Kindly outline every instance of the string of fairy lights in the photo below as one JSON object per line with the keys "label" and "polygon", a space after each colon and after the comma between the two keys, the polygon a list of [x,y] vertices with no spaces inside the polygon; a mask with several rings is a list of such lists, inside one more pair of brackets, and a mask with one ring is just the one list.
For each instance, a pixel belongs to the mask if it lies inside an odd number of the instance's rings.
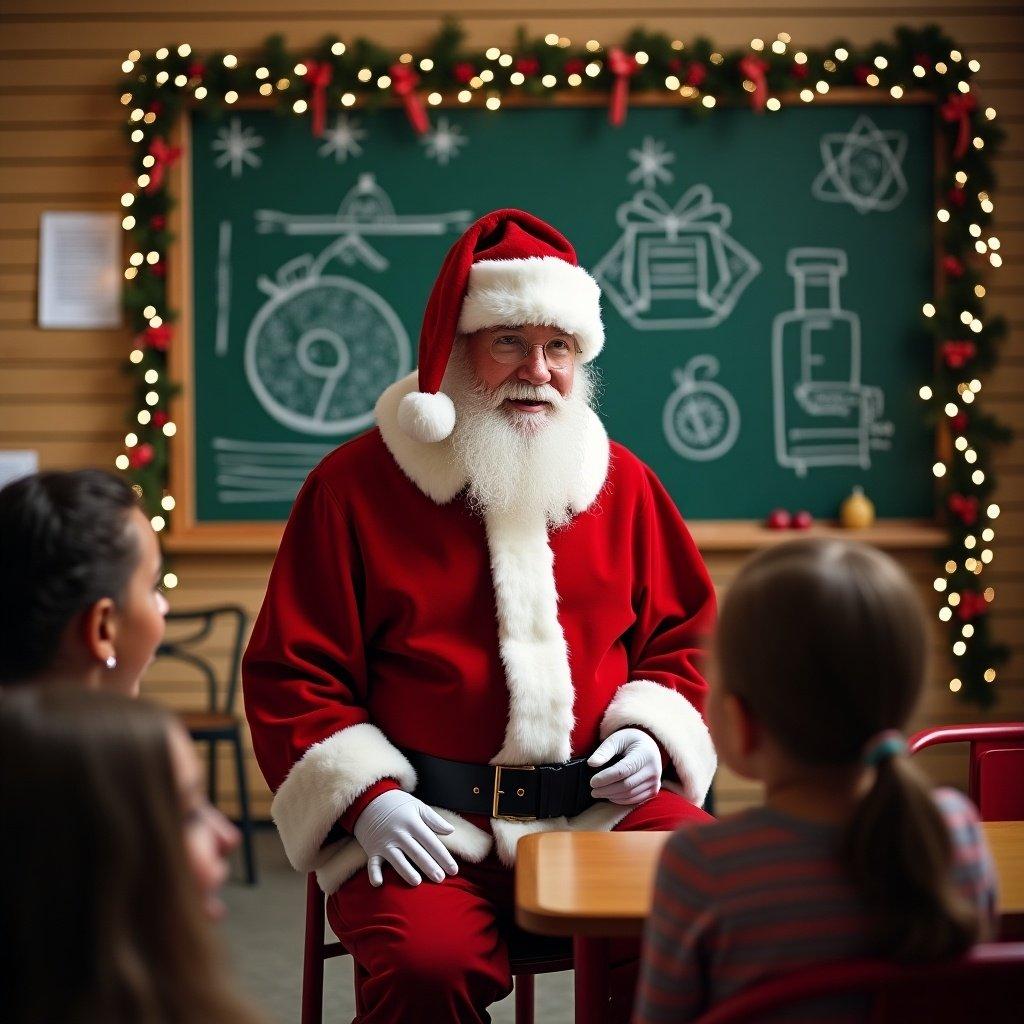
{"label": "string of fairy lights", "polygon": [[[994,702],[997,670],[1008,652],[991,638],[989,609],[996,593],[984,576],[993,562],[997,505],[991,451],[1010,437],[1008,429],[981,408],[982,377],[993,369],[1006,323],[986,314],[984,274],[1002,265],[1000,240],[992,231],[994,178],[992,159],[1002,138],[994,108],[982,105],[972,80],[982,68],[937,27],[897,29],[892,40],[859,47],[844,39],[823,47],[797,47],[785,31],[727,51],[702,38],[690,42],[637,28],[617,47],[590,38],[580,45],[555,32],[532,40],[520,31],[513,45],[468,49],[459,26],[447,22],[421,53],[396,53],[365,39],[329,38],[304,52],[290,52],[278,35],[249,57],[222,51],[199,57],[188,43],[129,53],[122,64],[121,104],[127,109],[126,134],[132,145],[133,182],[120,196],[128,254],[125,270],[125,303],[136,334],[127,364],[136,384],[129,429],[114,464],[129,476],[159,534],[167,528],[176,503],[168,488],[168,448],[178,429],[169,412],[177,387],[167,376],[167,351],[175,342],[175,311],[168,307],[165,264],[170,206],[167,171],[182,155],[170,141],[178,115],[191,108],[216,116],[242,102],[256,101],[309,120],[314,134],[322,132],[327,115],[357,107],[372,110],[385,102],[401,104],[415,133],[429,130],[431,109],[445,105],[499,111],[507,101],[541,102],[577,92],[605,96],[612,126],[627,119],[630,96],[678,105],[696,117],[710,116],[715,107],[745,105],[764,115],[825,100],[836,90],[858,90],[866,103],[927,100],[936,106],[935,123],[945,157],[936,168],[937,292],[923,308],[920,342],[935,352],[935,373],[919,390],[925,415],[937,428],[939,454],[933,466],[940,516],[949,528],[933,587],[943,600],[937,616],[948,627],[954,673],[947,686],[960,697],[985,706]],[[177,575],[167,571],[164,586],[177,586]]]}

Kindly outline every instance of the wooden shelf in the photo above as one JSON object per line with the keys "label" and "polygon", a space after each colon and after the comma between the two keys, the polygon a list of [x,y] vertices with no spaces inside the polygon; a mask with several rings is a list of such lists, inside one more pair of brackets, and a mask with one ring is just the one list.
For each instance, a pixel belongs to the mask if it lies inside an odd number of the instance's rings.
{"label": "wooden shelf", "polygon": [[930,520],[891,519],[877,521],[874,526],[861,530],[845,529],[830,521],[817,523],[807,530],[771,530],[758,521],[744,520],[695,520],[687,523],[696,543],[701,552],[736,550],[750,551],[786,542],[799,537],[835,537],[858,540],[882,549],[893,550],[906,550],[939,547],[946,541],[947,532]]}

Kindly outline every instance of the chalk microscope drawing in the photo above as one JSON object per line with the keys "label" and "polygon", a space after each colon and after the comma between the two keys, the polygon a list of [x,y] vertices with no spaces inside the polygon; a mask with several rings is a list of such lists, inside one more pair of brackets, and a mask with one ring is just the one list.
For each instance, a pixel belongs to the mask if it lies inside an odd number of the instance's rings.
{"label": "chalk microscope drawing", "polygon": [[666,402],[663,410],[662,425],[667,442],[680,456],[693,461],[711,461],[722,457],[733,447],[739,435],[741,423],[740,411],[733,395],[713,379],[719,372],[719,361],[712,355],[704,354],[690,359],[683,369],[673,370],[673,378],[677,386]]}
{"label": "chalk microscope drawing", "polygon": [[860,316],[841,308],[840,279],[848,270],[847,254],[840,249],[800,247],[789,250],[785,265],[795,284],[795,307],[774,317],[772,332],[772,370],[775,449],[778,463],[802,477],[813,467],[849,465],[869,470],[872,452],[889,448],[894,425],[881,420],[885,398],[882,388],[864,385],[861,380],[862,342]]}
{"label": "chalk microscope drawing", "polygon": [[907,135],[899,131],[881,131],[867,115],[861,115],[848,132],[825,133],[819,142],[824,167],[812,183],[812,195],[820,201],[850,204],[860,214],[890,211],[899,205],[907,193],[907,185],[902,165],[907,148]]}
{"label": "chalk microscope drawing", "polygon": [[[367,239],[438,235],[465,227],[473,216],[469,210],[437,214],[397,215],[390,199],[370,174],[361,174],[333,215],[298,215],[266,210],[255,211],[258,232],[335,237],[319,254],[303,253],[278,267],[274,276],[259,275],[255,286],[267,297],[247,328],[243,361],[247,381],[264,410],[278,423],[301,434],[336,437],[357,432],[372,425],[373,407],[382,390],[411,370],[412,352],[408,334],[394,310],[376,290],[339,272],[341,267],[360,265],[381,273],[390,263]],[[226,501],[292,500],[302,478],[323,452],[321,445],[296,445],[291,449],[220,437],[213,442],[221,497]]]}
{"label": "chalk microscope drawing", "polygon": [[623,233],[593,269],[593,274],[621,316],[636,330],[649,331],[708,329],[719,325],[729,316],[746,287],[762,269],[757,259],[728,234],[732,213],[727,206],[714,202],[710,187],[700,183],[687,190],[673,207],[653,191],[642,190],[617,208],[616,219]]}

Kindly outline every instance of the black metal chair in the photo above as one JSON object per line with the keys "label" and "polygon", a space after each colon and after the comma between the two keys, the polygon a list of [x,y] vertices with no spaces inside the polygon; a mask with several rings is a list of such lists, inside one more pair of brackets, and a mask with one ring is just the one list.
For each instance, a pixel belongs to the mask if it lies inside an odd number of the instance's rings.
{"label": "black metal chair", "polygon": [[[222,741],[232,743],[236,768],[240,826],[243,834],[243,849],[247,883],[256,883],[256,871],[252,840],[252,830],[241,734],[242,720],[234,711],[240,673],[241,658],[248,618],[244,610],[237,606],[221,606],[191,611],[175,611],[166,615],[169,626],[173,631],[175,624],[195,624],[195,628],[161,643],[156,657],[172,659],[185,663],[200,673],[206,683],[207,705],[205,710],[185,710],[179,716],[193,739],[208,744],[208,790],[210,802],[216,806],[218,793],[217,746]],[[208,639],[220,622],[230,621],[231,637],[225,673],[218,673],[213,661],[193,649]]]}

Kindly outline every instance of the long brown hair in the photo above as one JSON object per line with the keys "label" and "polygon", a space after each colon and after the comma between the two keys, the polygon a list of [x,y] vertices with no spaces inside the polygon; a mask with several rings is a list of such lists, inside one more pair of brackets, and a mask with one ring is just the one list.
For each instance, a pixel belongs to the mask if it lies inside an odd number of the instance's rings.
{"label": "long brown hair", "polygon": [[226,986],[184,853],[182,812],[169,749],[171,715],[153,705],[114,694],[56,687],[31,687],[0,695],[0,813],[5,837],[0,846],[0,932],[4,937],[4,953],[0,960],[0,985],[8,1024],[48,1021],[115,1024],[252,1024],[254,1018]]}
{"label": "long brown hair", "polygon": [[[871,738],[884,730],[904,728],[927,677],[929,634],[921,601],[911,581],[891,558],[871,548],[846,540],[807,539],[766,550],[748,562],[730,588],[722,605],[715,647],[723,687],[740,698],[764,728],[793,758],[809,766],[856,766]],[[952,841],[925,777],[903,755],[885,759],[876,768],[873,783],[846,826],[841,849],[849,874],[869,910],[877,953],[903,960],[936,959],[963,951],[979,937],[978,914],[952,885]]]}

